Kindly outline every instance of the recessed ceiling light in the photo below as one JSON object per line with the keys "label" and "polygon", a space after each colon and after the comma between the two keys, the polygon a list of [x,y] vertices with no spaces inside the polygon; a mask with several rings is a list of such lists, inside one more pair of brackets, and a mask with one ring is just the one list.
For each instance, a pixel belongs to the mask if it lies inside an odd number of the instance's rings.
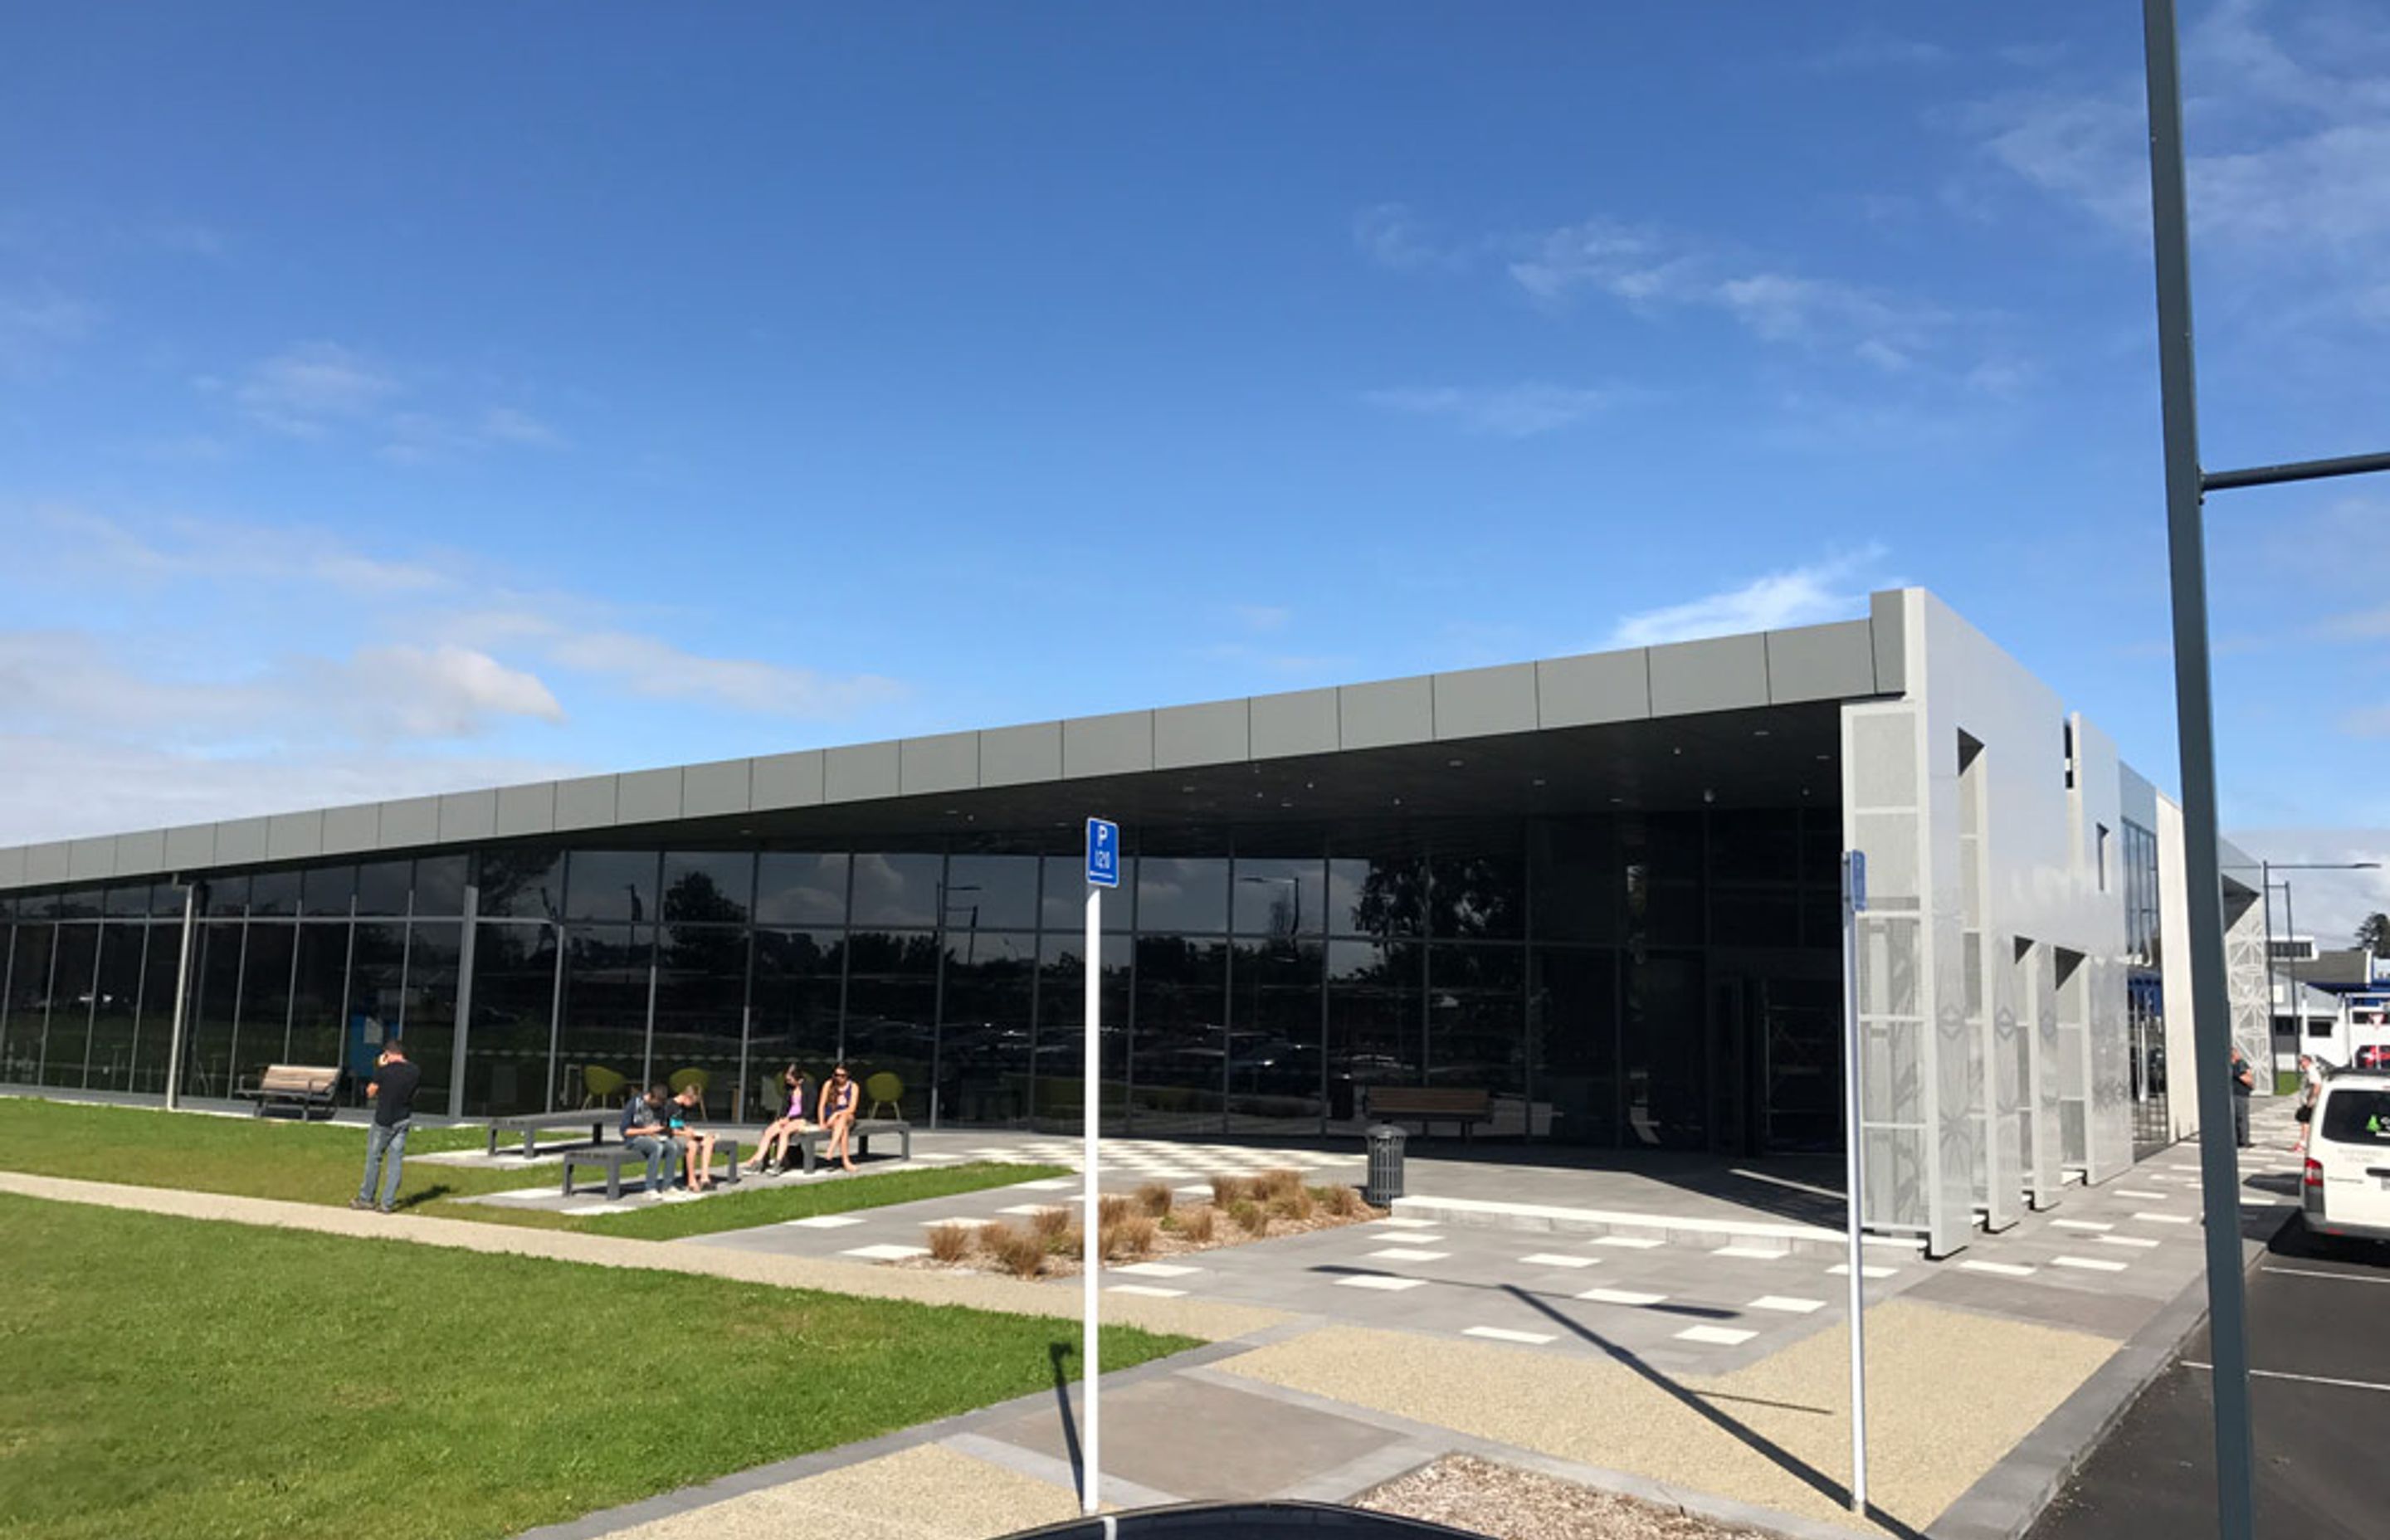
{"label": "recessed ceiling light", "polygon": [[1544,787],[1547,783],[1545,777],[1532,777],[1531,785],[1539,788]]}
{"label": "recessed ceiling light", "polygon": [[1198,789],[1193,784],[1182,785],[1181,789],[1182,793],[1193,793]]}
{"label": "recessed ceiling light", "polygon": [[1625,800],[1623,797],[1613,796],[1608,800],[1613,804],[1622,804]]}
{"label": "recessed ceiling light", "polygon": [[1825,753],[1819,753],[1815,756],[1818,762],[1822,763],[1826,763],[1831,762],[1832,756]]}
{"label": "recessed ceiling light", "polygon": [[1447,761],[1448,767],[1458,768],[1465,765],[1465,761],[1460,758],[1452,758]]}
{"label": "recessed ceiling light", "polygon": [[1767,738],[1771,736],[1770,729],[1763,728],[1753,729],[1752,736],[1755,738]]}

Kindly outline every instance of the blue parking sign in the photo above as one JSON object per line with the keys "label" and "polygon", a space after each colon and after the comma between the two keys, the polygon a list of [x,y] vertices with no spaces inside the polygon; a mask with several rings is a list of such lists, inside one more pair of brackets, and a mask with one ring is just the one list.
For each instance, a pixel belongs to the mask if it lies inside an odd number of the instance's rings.
{"label": "blue parking sign", "polygon": [[1100,818],[1090,817],[1087,821],[1086,846],[1086,881],[1093,885],[1108,888],[1118,888],[1120,881],[1120,830],[1115,823]]}

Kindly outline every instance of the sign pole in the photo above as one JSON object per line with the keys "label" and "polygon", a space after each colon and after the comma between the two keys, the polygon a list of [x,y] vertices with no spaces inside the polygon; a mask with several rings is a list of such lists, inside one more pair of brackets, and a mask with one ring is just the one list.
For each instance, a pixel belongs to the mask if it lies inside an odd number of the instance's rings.
{"label": "sign pole", "polygon": [[1868,1504],[1864,1328],[1864,1268],[1862,1237],[1863,1150],[1860,1096],[1860,1034],[1858,1021],[1857,916],[1866,909],[1866,866],[1864,853],[1851,851],[1843,857],[1842,904],[1847,1234],[1851,1467],[1850,1510],[1864,1517]]}
{"label": "sign pole", "polygon": [[1099,1511],[1099,1277],[1101,1260],[1099,1145],[1100,1097],[1100,967],[1102,892],[1120,882],[1119,827],[1101,818],[1087,821],[1085,936],[1083,1080],[1083,1286],[1082,1515],[1094,1516]]}

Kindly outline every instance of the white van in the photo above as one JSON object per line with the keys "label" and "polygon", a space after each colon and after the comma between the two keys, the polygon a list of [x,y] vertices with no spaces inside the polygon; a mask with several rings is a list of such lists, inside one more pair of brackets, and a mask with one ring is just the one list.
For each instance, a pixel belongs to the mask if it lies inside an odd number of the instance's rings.
{"label": "white van", "polygon": [[2312,1117],[2302,1191],[2305,1220],[2309,1229],[2325,1236],[2390,1241],[2390,1072],[2350,1071],[2334,1074],[2325,1081]]}

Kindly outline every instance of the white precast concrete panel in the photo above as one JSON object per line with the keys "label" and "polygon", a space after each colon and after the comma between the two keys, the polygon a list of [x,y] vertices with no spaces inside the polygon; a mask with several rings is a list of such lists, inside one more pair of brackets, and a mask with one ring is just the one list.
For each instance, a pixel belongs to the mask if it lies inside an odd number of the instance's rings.
{"label": "white precast concrete panel", "polygon": [[2191,952],[2187,897],[2183,817],[2178,803],[2161,795],[2156,805],[2159,867],[2161,995],[2165,1014],[2165,1043],[2168,1077],[2168,1132],[2176,1140],[2190,1136],[2199,1129],[2196,1098],[2191,1072],[2197,1061],[2194,1034],[2195,1015],[2190,968]]}

